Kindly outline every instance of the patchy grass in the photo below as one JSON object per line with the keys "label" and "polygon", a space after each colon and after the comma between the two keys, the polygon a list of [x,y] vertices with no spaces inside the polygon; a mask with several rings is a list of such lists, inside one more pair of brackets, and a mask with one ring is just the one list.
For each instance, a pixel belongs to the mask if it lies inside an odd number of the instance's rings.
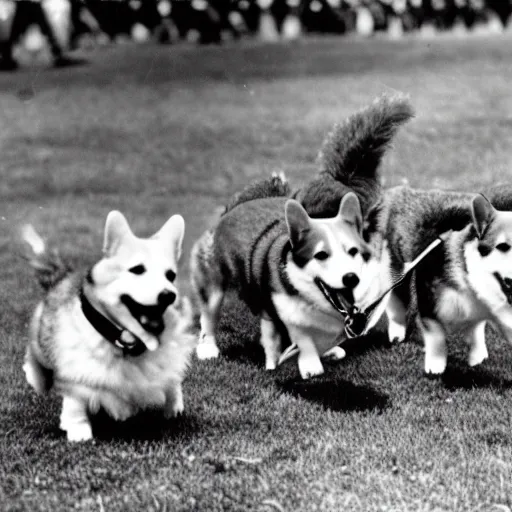
{"label": "patchy grass", "polygon": [[[305,511],[503,511],[512,509],[512,435],[510,431],[512,403],[512,357],[503,341],[489,329],[490,359],[477,369],[467,369],[462,341],[454,338],[446,377],[430,380],[422,375],[422,351],[414,332],[405,344],[390,347],[377,335],[350,347],[349,357],[312,382],[301,382],[293,362],[272,373],[263,372],[253,319],[241,305],[233,302],[224,312],[220,335],[224,357],[214,362],[194,362],[185,384],[186,416],[168,423],[155,413],[143,414],[121,425],[101,416],[95,422],[96,442],[68,445],[58,427],[59,400],[38,398],[26,385],[21,370],[27,320],[40,294],[22,260],[13,254],[12,231],[21,222],[32,221],[77,264],[89,264],[99,255],[103,222],[109,209],[122,209],[139,234],[151,234],[173,213],[182,212],[187,222],[185,254],[229,195],[254,178],[281,168],[297,185],[311,175],[323,136],[333,125],[383,92],[398,90],[410,93],[418,115],[400,134],[382,169],[388,185],[407,179],[412,185],[475,189],[510,177],[512,55],[508,39],[443,40],[414,39],[398,42],[327,39],[283,45],[247,45],[216,48],[122,46],[90,55],[91,66],[59,71],[25,70],[0,77],[1,142],[0,217],[0,389],[0,508],[7,510],[40,510]],[[187,290],[188,263],[184,257],[182,287]]]}

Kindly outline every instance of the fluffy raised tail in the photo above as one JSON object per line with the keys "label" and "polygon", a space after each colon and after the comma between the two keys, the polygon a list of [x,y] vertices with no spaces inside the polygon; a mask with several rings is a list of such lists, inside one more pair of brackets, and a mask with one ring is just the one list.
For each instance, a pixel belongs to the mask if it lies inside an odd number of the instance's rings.
{"label": "fluffy raised tail", "polygon": [[25,245],[22,255],[26,258],[35,271],[36,276],[43,289],[47,290],[51,288],[69,273],[71,269],[62,259],[56,249],[48,250],[44,241],[36,231],[33,226],[28,224],[21,228],[21,238]]}
{"label": "fluffy raised tail", "polygon": [[327,137],[319,154],[320,172],[318,176],[299,191],[296,197],[304,205],[310,216],[317,217],[332,217],[337,214],[341,198],[351,188],[359,197],[364,214],[378,198],[381,186],[378,174],[378,169],[384,154],[400,126],[414,116],[413,108],[406,96],[399,94],[391,96],[383,96],[374,101],[371,105],[349,117],[344,123],[336,125]]}

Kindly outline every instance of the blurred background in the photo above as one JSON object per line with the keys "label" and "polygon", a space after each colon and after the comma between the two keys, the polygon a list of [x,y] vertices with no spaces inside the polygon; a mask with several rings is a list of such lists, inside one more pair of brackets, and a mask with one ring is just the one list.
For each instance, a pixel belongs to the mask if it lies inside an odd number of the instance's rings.
{"label": "blurred background", "polygon": [[[367,37],[382,31],[395,38],[411,32],[431,33],[452,31],[465,32],[482,30],[496,32],[506,30],[512,10],[512,0],[40,0],[0,0],[0,41],[9,48],[4,49],[4,58],[11,58],[10,52],[39,52],[48,41],[57,53],[68,50],[130,40],[142,42],[152,40],[165,45],[185,41],[201,44],[221,44],[226,41],[253,38],[270,41],[295,39],[308,34],[358,34]],[[50,27],[46,27],[39,14],[34,16],[34,5],[41,9]]]}

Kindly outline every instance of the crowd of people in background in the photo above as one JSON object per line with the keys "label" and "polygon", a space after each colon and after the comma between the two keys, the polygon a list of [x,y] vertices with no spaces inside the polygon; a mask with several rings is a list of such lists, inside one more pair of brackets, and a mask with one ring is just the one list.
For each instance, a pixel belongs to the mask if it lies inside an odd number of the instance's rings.
{"label": "crowd of people in background", "polygon": [[379,31],[391,31],[398,34],[421,30],[427,27],[431,30],[446,31],[458,26],[470,30],[492,20],[499,29],[507,26],[512,13],[512,0],[0,0],[0,69],[9,70],[18,67],[13,54],[14,46],[33,27],[46,39],[56,66],[71,65],[74,61],[64,56],[64,51],[80,46],[84,40],[116,41],[120,38],[152,39],[161,43],[172,43],[181,40],[194,40],[201,44],[219,44],[226,40],[253,36],[269,40],[283,38],[293,39],[307,33],[329,33],[334,34],[359,33],[367,36]]}
{"label": "crowd of people in background", "polygon": [[[121,33],[131,33],[134,26],[142,27],[160,42],[168,42],[174,39],[186,39],[192,31],[202,44],[219,43],[226,37],[238,38],[247,35],[270,35],[274,29],[276,34],[292,37],[298,33],[328,33],[343,34],[357,31],[367,35],[377,31],[388,30],[393,23],[405,32],[417,30],[428,24],[438,30],[449,30],[458,23],[470,29],[481,23],[485,23],[491,16],[498,20],[502,27],[506,26],[512,13],[512,0],[81,0],[71,0],[77,4],[76,9],[87,8],[96,19],[101,30],[112,38]],[[75,34],[88,29],[82,24],[78,24]]]}

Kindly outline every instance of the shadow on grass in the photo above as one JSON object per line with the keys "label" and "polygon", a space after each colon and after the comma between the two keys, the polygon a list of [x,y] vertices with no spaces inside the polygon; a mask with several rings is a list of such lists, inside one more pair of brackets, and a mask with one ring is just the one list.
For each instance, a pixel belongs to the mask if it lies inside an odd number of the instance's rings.
{"label": "shadow on grass", "polygon": [[488,370],[482,367],[473,368],[463,365],[462,361],[460,366],[448,366],[444,374],[439,378],[443,383],[446,388],[450,390],[461,389],[488,388],[494,388],[503,390],[512,388],[512,380],[506,378]]}
{"label": "shadow on grass", "polygon": [[[276,370],[272,375],[271,382],[284,392],[303,399],[320,404],[325,408],[334,411],[346,411],[383,410],[387,405],[389,397],[367,386],[357,385],[341,378],[329,363],[325,364],[326,373],[321,377],[305,381],[300,378],[295,358]],[[260,332],[257,318],[253,316],[243,303],[231,296],[222,312],[218,330],[219,347],[223,356],[241,363],[255,365],[263,369],[264,363],[264,355],[263,350],[258,341]],[[356,357],[372,350],[376,350],[390,346],[386,334],[379,329],[379,334],[345,341],[343,345],[349,357]]]}
{"label": "shadow on grass", "polygon": [[169,440],[174,438],[187,439],[193,436],[201,430],[200,421],[196,418],[187,414],[177,418],[169,419],[165,419],[161,412],[153,411],[145,411],[121,423],[110,418],[105,412],[101,411],[91,419],[94,437],[99,440],[106,441],[118,440],[129,441],[144,441]]}
{"label": "shadow on grass", "polygon": [[384,410],[388,403],[388,396],[366,386],[357,385],[345,380],[338,378],[331,378],[327,373],[327,376],[306,381],[300,380],[277,382],[277,385],[285,392],[297,397],[320,404],[326,409],[338,412],[341,411],[380,411]]}

